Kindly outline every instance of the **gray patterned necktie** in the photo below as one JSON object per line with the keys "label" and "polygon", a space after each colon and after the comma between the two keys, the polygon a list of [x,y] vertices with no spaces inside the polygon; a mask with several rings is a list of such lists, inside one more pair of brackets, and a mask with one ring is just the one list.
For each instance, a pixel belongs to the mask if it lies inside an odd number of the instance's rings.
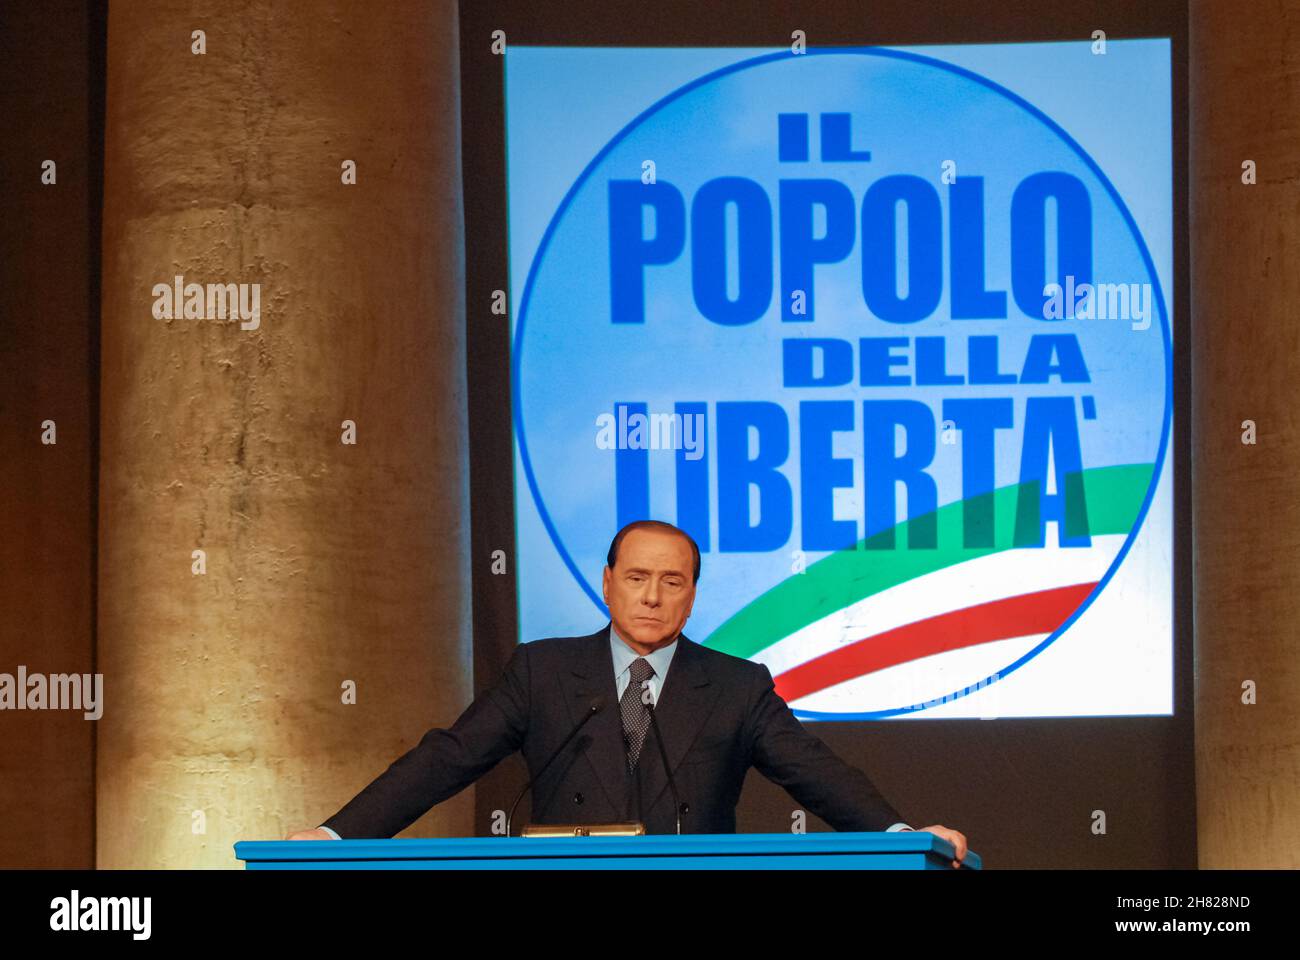
{"label": "gray patterned necktie", "polygon": [[635,768],[650,722],[649,712],[642,699],[645,681],[654,675],[654,670],[645,658],[637,658],[630,666],[631,679],[621,698],[620,703],[629,771]]}

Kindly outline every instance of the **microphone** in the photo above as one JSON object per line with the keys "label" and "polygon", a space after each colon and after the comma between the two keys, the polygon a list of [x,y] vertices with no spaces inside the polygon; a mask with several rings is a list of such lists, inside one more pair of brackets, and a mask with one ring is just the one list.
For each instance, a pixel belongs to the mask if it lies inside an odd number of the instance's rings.
{"label": "microphone", "polygon": [[676,819],[676,834],[681,835],[681,814],[690,810],[680,803],[674,779],[655,714],[656,710],[654,706],[647,703],[651,724],[673,801]]}
{"label": "microphone", "polygon": [[528,780],[510,807],[507,818],[507,831],[506,836],[510,837],[511,824],[514,812],[518,804],[537,779],[541,777],[585,725],[605,707],[605,701],[603,697],[597,697],[591,701],[589,707],[580,720],[533,777]]}

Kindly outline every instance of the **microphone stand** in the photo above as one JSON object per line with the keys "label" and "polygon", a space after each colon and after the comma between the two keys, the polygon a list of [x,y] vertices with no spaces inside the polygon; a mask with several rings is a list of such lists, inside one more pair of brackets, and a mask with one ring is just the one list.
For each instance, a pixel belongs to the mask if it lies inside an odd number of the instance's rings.
{"label": "microphone stand", "polygon": [[510,837],[511,825],[513,815],[518,804],[537,779],[541,777],[590,719],[600,712],[604,705],[603,697],[592,701],[587,711],[578,723],[533,777],[528,780],[510,807],[507,818],[507,829],[506,838]]}
{"label": "microphone stand", "polygon": [[653,731],[673,801],[676,821],[676,834],[681,836],[681,817],[683,810],[680,802],[671,768],[657,721],[655,707],[647,703],[646,705],[650,718]]}

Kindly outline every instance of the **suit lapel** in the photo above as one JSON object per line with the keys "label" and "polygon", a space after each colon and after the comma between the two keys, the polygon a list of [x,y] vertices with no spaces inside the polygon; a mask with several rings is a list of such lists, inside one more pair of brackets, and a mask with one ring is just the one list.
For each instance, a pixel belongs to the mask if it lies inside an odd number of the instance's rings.
{"label": "suit lapel", "polygon": [[[615,810],[624,811],[627,802],[626,753],[623,741],[623,729],[610,650],[610,626],[584,639],[565,676],[570,723],[576,724],[595,698],[602,698],[606,705],[587,725],[579,739],[586,742],[585,753]],[[698,645],[682,634],[660,693],[656,713],[669,763],[674,774],[710,714],[721,687],[711,682]],[[652,729],[647,733],[639,761],[642,782],[643,816],[647,816],[667,788],[667,780]]]}
{"label": "suit lapel", "polygon": [[577,724],[594,699],[602,699],[605,705],[588,723],[578,740],[586,743],[585,753],[615,810],[622,811],[626,804],[626,753],[624,749],[622,723],[617,696],[608,626],[585,639],[570,665],[569,675],[562,679],[569,692],[567,699],[571,722]]}
{"label": "suit lapel", "polygon": [[[683,758],[695,740],[712,710],[720,689],[719,685],[712,683],[697,644],[683,635],[677,640],[678,647],[669,666],[667,678],[660,693],[655,715],[661,732],[669,766],[675,774]],[[650,811],[667,790],[667,778],[653,730],[649,730],[638,762],[642,782],[643,816],[648,818]],[[684,803],[691,798],[679,797]]]}

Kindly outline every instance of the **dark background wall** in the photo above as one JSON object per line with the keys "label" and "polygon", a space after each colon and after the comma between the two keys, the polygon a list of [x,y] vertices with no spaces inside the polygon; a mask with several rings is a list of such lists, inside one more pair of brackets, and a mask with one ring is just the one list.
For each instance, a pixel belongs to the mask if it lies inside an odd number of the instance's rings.
{"label": "dark background wall", "polygon": [[[863,769],[914,826],[941,823],[965,832],[990,867],[1192,867],[1197,864],[1193,728],[1188,439],[1187,134],[1187,8],[1185,2],[1008,2],[880,0],[870,3],[803,3],[755,0],[740,5],[668,1],[628,6],[597,0],[567,0],[562,5],[502,0],[494,3],[461,3],[461,45],[464,168],[480,174],[466,179],[467,306],[469,358],[476,690],[498,677],[517,634],[514,576],[491,576],[492,551],[514,556],[508,322],[489,311],[493,289],[508,289],[502,59],[491,52],[492,31],[503,30],[510,46],[787,46],[793,29],[805,30],[810,45],[887,45],[1070,40],[1087,43],[1098,28],[1110,39],[1146,36],[1172,37],[1174,135],[1175,467],[1176,714],[1168,718],[930,720],[893,723],[818,723],[810,727],[844,758]],[[787,832],[797,803],[784,791],[751,770],[737,814],[741,832]],[[525,779],[522,762],[513,757],[479,782],[477,822],[483,825]],[[1093,810],[1107,811],[1107,835],[1091,833]],[[576,635],[603,625],[593,613],[591,621],[571,625]],[[810,830],[828,828],[810,815]]]}
{"label": "dark background wall", "polygon": [[[77,0],[0,4],[0,249],[0,672],[83,673],[94,671],[99,324],[98,311],[99,208],[101,203],[104,22],[99,5]],[[0,867],[89,867],[94,865],[94,724],[77,712],[6,712],[0,715]],[[56,184],[41,184],[42,161],[56,161]],[[56,444],[41,444],[42,421],[54,420]]]}

